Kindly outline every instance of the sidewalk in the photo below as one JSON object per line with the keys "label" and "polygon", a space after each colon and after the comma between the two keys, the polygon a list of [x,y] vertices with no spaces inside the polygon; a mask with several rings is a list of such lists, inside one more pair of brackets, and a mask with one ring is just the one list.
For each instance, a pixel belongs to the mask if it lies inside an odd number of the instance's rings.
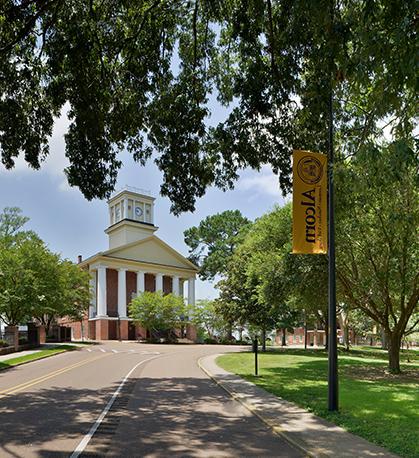
{"label": "sidewalk", "polygon": [[62,345],[66,345],[83,346],[82,344],[69,342],[58,342],[56,343],[51,343],[41,344],[41,346],[37,348],[30,350],[19,351],[11,353],[4,355],[0,355],[0,362],[15,358],[37,353],[43,350],[45,350],[49,348],[54,348],[58,347]]}
{"label": "sidewalk", "polygon": [[0,362],[15,358],[16,358],[32,354],[40,352],[40,351],[45,348],[36,348],[38,349],[19,351],[15,352],[4,355],[0,355]]}
{"label": "sidewalk", "polygon": [[199,365],[217,384],[225,390],[236,400],[242,404],[276,433],[311,457],[367,458],[376,457],[384,458],[397,457],[388,451],[346,431],[340,427],[328,422],[301,408],[296,405],[275,396],[236,375],[228,372],[216,365],[215,360],[219,355],[211,355],[200,360]]}

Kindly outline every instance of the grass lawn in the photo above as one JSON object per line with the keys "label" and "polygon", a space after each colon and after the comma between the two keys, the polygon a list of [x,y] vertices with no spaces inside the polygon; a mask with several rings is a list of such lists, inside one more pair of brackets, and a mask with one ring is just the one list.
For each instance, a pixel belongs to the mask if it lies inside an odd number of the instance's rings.
{"label": "grass lawn", "polygon": [[[387,351],[365,347],[358,347],[349,352],[339,351],[339,391],[340,409],[339,413],[330,413],[327,409],[327,354],[324,350],[276,349],[260,354],[259,363],[259,377],[254,377],[254,355],[250,353],[227,354],[218,358],[217,363],[226,370],[237,374],[276,395],[299,405],[330,421],[343,427],[347,430],[402,456],[411,458],[419,456],[419,352],[411,351],[402,351],[402,375],[396,376],[387,373]],[[406,362],[408,354],[410,362]]]}
{"label": "grass lawn", "polygon": [[28,362],[33,361],[51,356],[68,351],[76,350],[79,347],[72,345],[62,345],[53,348],[49,348],[32,354],[28,354],[23,356],[19,356],[4,361],[0,361],[0,370],[6,369],[15,366]]}

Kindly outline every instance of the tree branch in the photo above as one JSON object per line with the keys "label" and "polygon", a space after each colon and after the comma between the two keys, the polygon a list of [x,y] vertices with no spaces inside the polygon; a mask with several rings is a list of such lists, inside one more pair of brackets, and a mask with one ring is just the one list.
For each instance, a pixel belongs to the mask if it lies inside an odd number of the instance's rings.
{"label": "tree branch", "polygon": [[40,6],[39,10],[36,14],[32,15],[23,27],[17,34],[14,40],[9,43],[1,48],[0,49],[1,54],[9,52],[12,48],[28,35],[35,25],[37,21],[45,11],[49,7],[54,4],[58,0],[51,0]]}

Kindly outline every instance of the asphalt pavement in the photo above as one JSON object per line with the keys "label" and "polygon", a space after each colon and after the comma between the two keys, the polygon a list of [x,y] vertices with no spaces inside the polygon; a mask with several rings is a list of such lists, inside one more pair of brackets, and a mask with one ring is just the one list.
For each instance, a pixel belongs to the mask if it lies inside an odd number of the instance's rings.
{"label": "asphalt pavement", "polygon": [[198,361],[202,356],[238,350],[237,346],[151,345],[135,343],[109,342],[105,344],[87,346],[81,349],[0,372],[0,457],[168,457],[302,457],[303,453],[276,434],[240,403],[234,400],[199,368]]}

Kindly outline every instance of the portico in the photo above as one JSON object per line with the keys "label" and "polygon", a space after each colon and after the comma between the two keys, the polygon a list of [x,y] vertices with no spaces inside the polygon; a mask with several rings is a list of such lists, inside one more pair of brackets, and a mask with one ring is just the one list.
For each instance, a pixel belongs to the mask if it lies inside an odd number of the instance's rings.
{"label": "portico", "polygon": [[[130,321],[128,317],[128,306],[130,302],[136,295],[145,291],[155,292],[160,291],[165,294],[172,293],[184,297],[187,291],[187,300],[190,305],[195,305],[195,282],[193,277],[187,277],[191,274],[180,270],[175,273],[166,271],[160,272],[143,265],[139,271],[135,265],[129,265],[125,267],[120,267],[114,262],[108,263],[92,264],[89,270],[91,274],[91,303],[89,309],[89,321],[108,320]],[[129,326],[121,323],[120,327],[121,335],[115,338],[128,339]],[[105,339],[104,333],[105,323],[97,324],[100,329],[101,338]]]}

